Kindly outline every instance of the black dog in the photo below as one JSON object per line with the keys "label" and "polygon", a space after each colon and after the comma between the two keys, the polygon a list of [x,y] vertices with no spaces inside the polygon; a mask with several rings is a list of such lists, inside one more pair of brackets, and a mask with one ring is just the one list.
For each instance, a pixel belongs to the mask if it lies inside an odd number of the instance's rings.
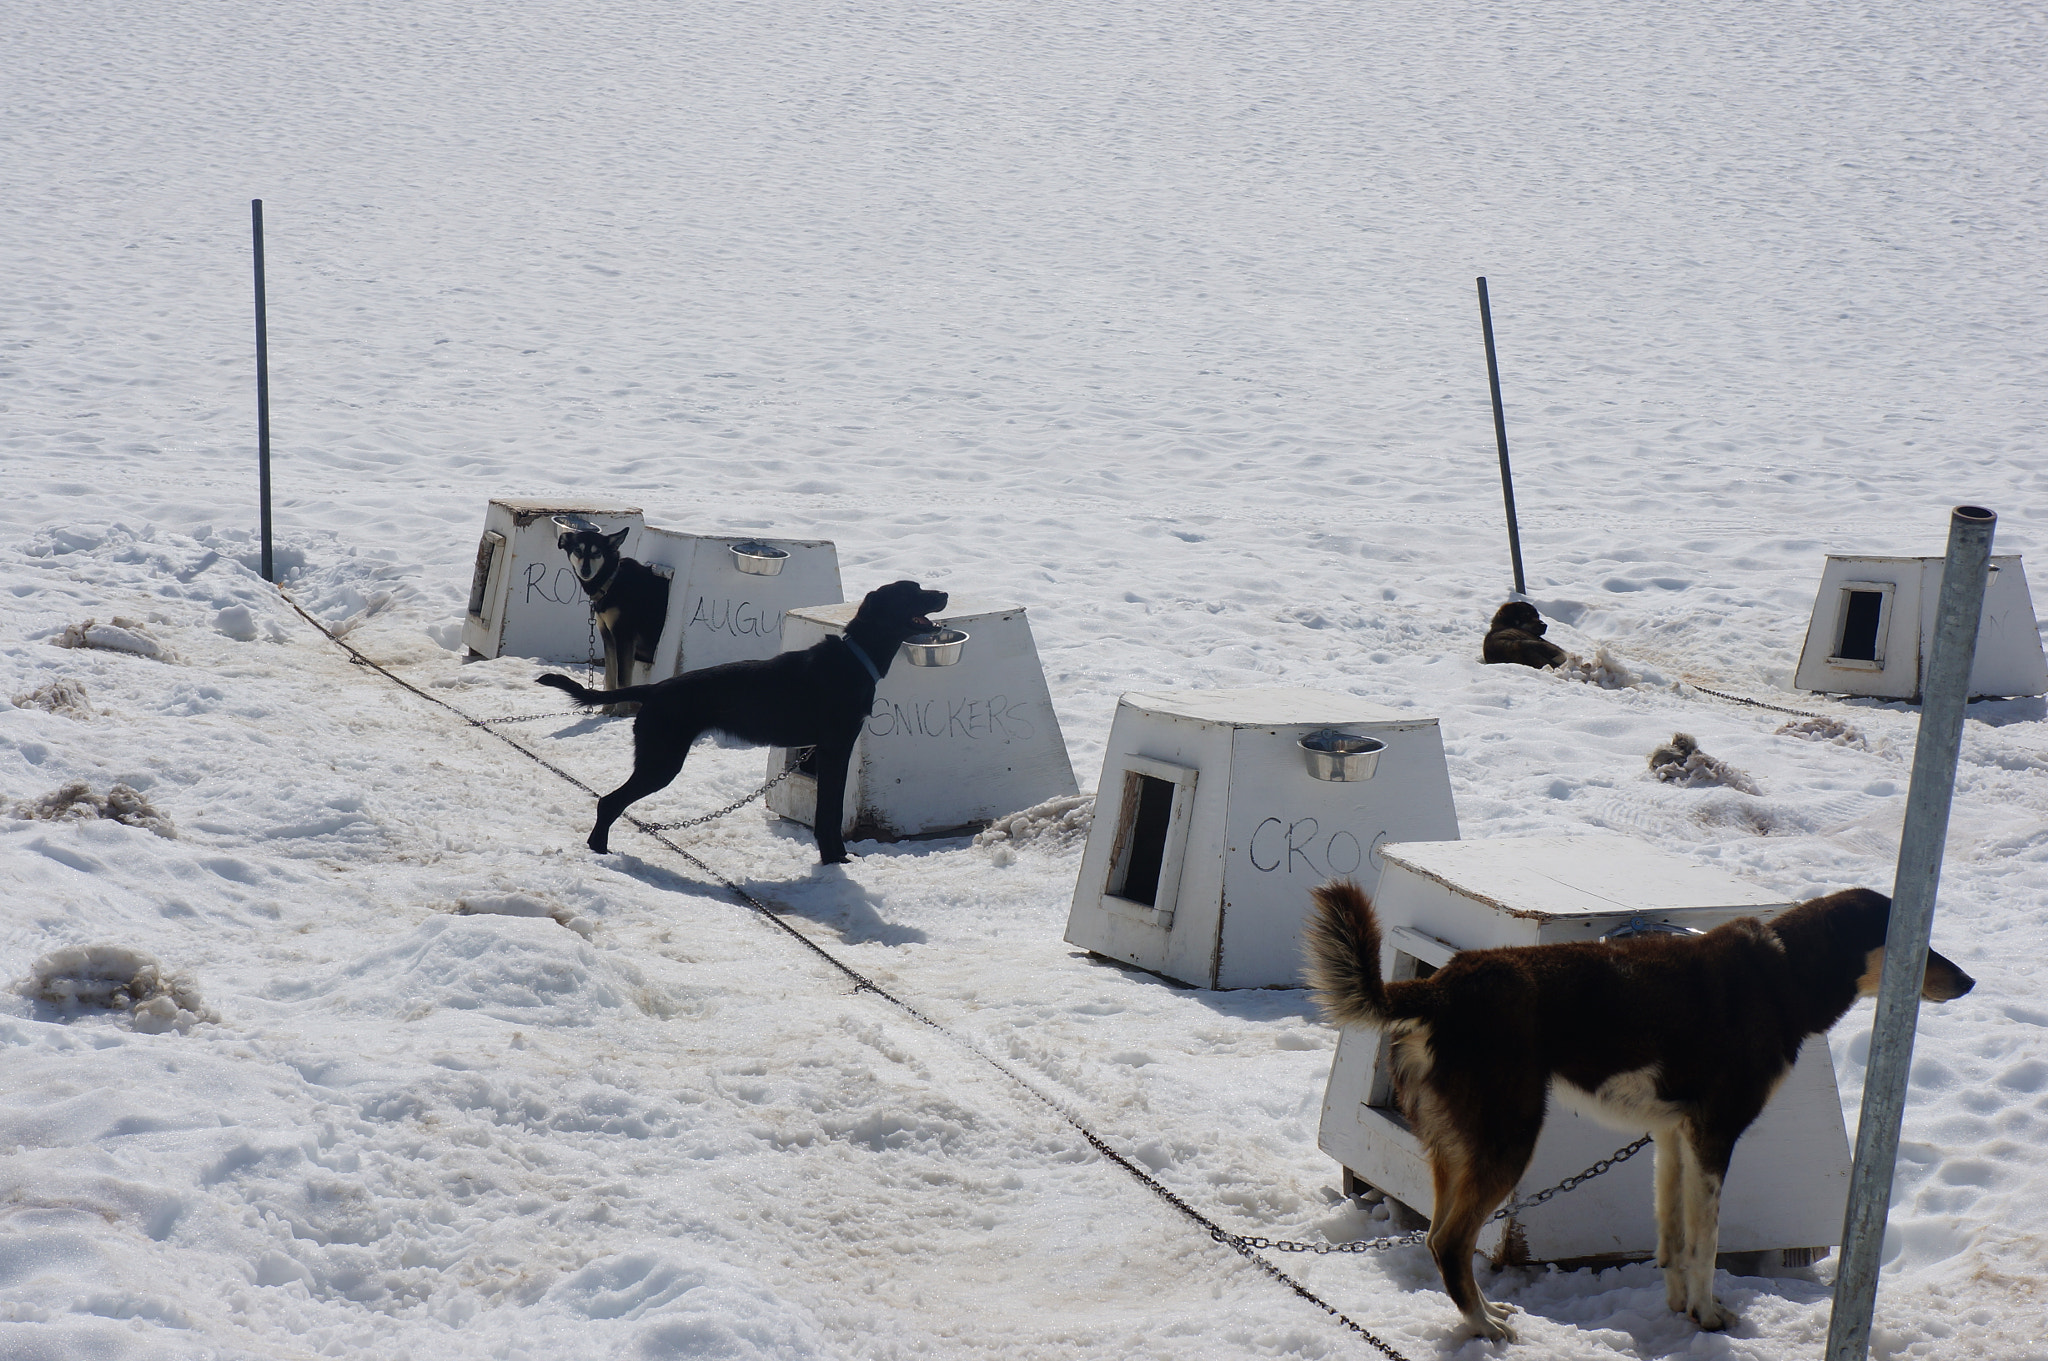
{"label": "black dog", "polygon": [[852,750],[873,707],[876,687],[907,637],[935,628],[928,613],[946,607],[948,595],[903,579],[867,594],[842,636],[829,637],[805,650],[704,668],[649,685],[599,692],[556,673],[539,676],[538,683],[566,691],[580,706],[637,701],[641,706],[634,723],[634,768],[626,783],[599,799],[597,819],[587,842],[594,852],[607,853],[609,828],[630,804],[667,786],[680,772],[690,746],[703,733],[717,731],[753,744],[794,748],[813,745],[817,789],[814,831],[822,863],[844,863],[847,857],[841,829],[845,784]]}
{"label": "black dog", "polygon": [[632,680],[631,662],[651,662],[665,623],[670,583],[647,565],[621,555],[620,547],[630,531],[624,528],[609,536],[588,521],[573,521],[556,516],[556,523],[564,527],[557,540],[589,600],[604,648],[606,689],[614,691]]}
{"label": "black dog", "polygon": [[1534,606],[1522,601],[1510,601],[1502,605],[1496,612],[1484,640],[1482,656],[1485,663],[1514,663],[1540,669],[1557,665],[1568,659],[1564,650],[1542,639],[1548,627]]}

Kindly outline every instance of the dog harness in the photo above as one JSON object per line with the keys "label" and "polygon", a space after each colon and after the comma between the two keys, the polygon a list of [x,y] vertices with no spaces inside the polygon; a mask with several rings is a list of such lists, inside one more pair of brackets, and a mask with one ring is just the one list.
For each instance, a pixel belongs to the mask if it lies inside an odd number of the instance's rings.
{"label": "dog harness", "polygon": [[839,634],[840,639],[851,651],[868,673],[873,681],[879,685],[881,674],[875,663],[865,651],[849,637]]}

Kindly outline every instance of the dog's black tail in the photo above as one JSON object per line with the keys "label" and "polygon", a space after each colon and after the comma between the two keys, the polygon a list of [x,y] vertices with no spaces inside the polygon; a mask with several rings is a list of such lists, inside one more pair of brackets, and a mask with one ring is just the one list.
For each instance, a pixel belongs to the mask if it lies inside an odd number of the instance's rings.
{"label": "dog's black tail", "polygon": [[1352,880],[1333,881],[1311,891],[1315,907],[1306,928],[1307,974],[1311,996],[1332,1025],[1383,1028],[1391,1019],[1381,971],[1381,935],[1370,897]]}
{"label": "dog's black tail", "polygon": [[536,677],[536,683],[565,691],[576,704],[585,708],[610,704],[643,701],[653,686],[628,687],[614,690],[593,690],[562,674],[549,673]]}

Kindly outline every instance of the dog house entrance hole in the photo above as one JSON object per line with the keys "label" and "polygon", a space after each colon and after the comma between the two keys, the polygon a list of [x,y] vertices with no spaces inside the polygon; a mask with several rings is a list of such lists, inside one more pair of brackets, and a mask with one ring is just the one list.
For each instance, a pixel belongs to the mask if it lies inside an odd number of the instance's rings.
{"label": "dog house entrance hole", "polygon": [[1157,891],[1171,813],[1174,786],[1169,781],[1133,772],[1127,776],[1127,790],[1134,788],[1134,798],[1127,793],[1127,803],[1133,804],[1125,837],[1127,842],[1121,882],[1112,885],[1111,891],[1120,897],[1151,907],[1157,907]]}
{"label": "dog house entrance hole", "polygon": [[480,539],[467,611],[468,615],[484,623],[490,622],[484,613],[489,597],[488,590],[497,555],[506,542],[504,535],[494,531],[486,531]]}
{"label": "dog house entrance hole", "polygon": [[[1387,982],[1427,979],[1456,952],[1454,946],[1409,927],[1395,927],[1388,934],[1393,953],[1391,965],[1386,974]],[[1399,1098],[1392,1059],[1392,1039],[1383,1031],[1379,1039],[1371,1083],[1365,1104],[1379,1111],[1405,1129],[1408,1125]]]}
{"label": "dog house entrance hole", "polygon": [[1880,669],[1884,666],[1884,644],[1893,587],[1889,583],[1849,582],[1842,585],[1839,634],[1834,654],[1829,658],[1831,664]]}
{"label": "dog house entrance hole", "polygon": [[1195,773],[1194,769],[1134,756],[1124,770],[1115,846],[1102,897],[1105,905],[1159,926],[1170,926],[1180,880]]}

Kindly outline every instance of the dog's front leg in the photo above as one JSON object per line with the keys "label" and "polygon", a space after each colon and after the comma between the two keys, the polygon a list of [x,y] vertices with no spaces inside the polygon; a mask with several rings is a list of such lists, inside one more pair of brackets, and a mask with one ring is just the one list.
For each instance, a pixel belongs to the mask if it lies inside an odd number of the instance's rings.
{"label": "dog's front leg", "polygon": [[843,838],[844,798],[853,742],[843,744],[820,744],[814,760],[816,786],[815,809],[813,827],[821,864],[847,863],[848,857]]}
{"label": "dog's front leg", "polygon": [[621,659],[618,638],[609,626],[600,623],[598,630],[603,653],[605,690],[623,689],[628,682],[626,674],[627,666]]}

